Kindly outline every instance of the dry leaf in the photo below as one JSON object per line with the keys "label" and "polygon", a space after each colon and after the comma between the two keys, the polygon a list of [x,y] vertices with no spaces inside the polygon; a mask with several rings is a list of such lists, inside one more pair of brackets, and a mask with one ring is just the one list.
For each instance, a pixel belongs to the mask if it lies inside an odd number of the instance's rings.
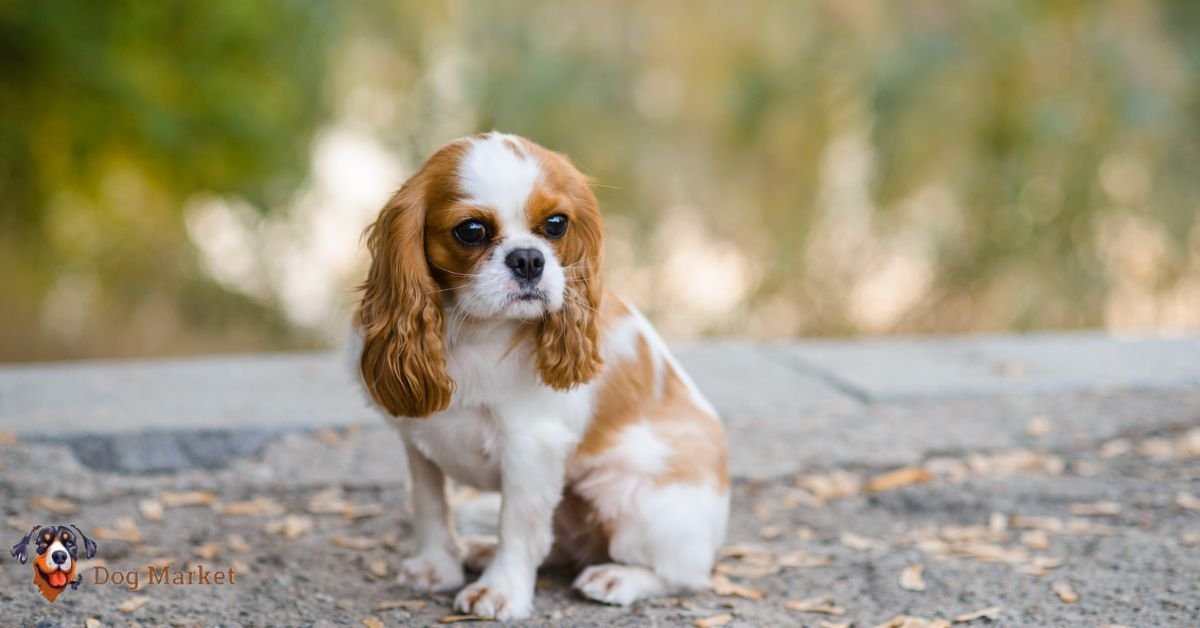
{"label": "dry leaf", "polygon": [[241,534],[231,533],[226,538],[226,543],[230,550],[235,553],[242,554],[248,553],[253,549]]}
{"label": "dry leaf", "polygon": [[920,592],[926,590],[926,584],[923,577],[923,565],[917,564],[907,566],[903,569],[899,577],[899,586],[904,590]]}
{"label": "dry leaf", "polygon": [[165,513],[163,503],[156,499],[149,498],[139,500],[138,507],[142,517],[148,521],[159,521],[163,519]]}
{"label": "dry leaf", "polygon": [[426,606],[426,602],[421,600],[394,600],[381,602],[376,605],[374,610],[378,611],[382,611],[395,609],[416,610],[422,609]]}
{"label": "dry leaf", "polygon": [[915,616],[897,615],[884,624],[880,624],[877,628],[947,628],[951,625],[948,621],[941,619],[934,619],[930,620]]}
{"label": "dry leaf", "polygon": [[193,554],[200,558],[208,560],[214,560],[219,556],[221,549],[219,543],[213,542],[209,542],[193,548]]}
{"label": "dry leaf", "polygon": [[341,514],[351,505],[344,500],[341,487],[337,486],[333,486],[322,490],[316,493],[308,500],[307,507],[307,511],[312,514]]}
{"label": "dry leaf", "polygon": [[712,628],[718,626],[722,626],[732,621],[733,616],[729,614],[722,614],[699,619],[695,620],[694,625],[697,628]]}
{"label": "dry leaf", "polygon": [[815,556],[810,554],[804,550],[796,550],[779,556],[778,560],[778,564],[783,567],[816,567],[828,565],[832,563],[832,558],[825,556]]}
{"label": "dry leaf", "polygon": [[779,527],[772,525],[768,525],[760,528],[758,533],[759,537],[767,540],[776,539],[782,535],[782,531]]}
{"label": "dry leaf", "polygon": [[164,491],[159,494],[159,499],[165,507],[170,508],[177,507],[204,506],[213,504],[215,500],[215,494],[209,491],[186,491],[180,492],[168,491]]}
{"label": "dry leaf", "polygon": [[367,628],[384,628],[384,624],[379,618],[372,616],[361,619],[361,623]]}
{"label": "dry leaf", "polygon": [[1101,445],[1098,450],[1098,455],[1102,458],[1106,459],[1120,456],[1132,451],[1133,447],[1131,442],[1127,439],[1123,438],[1119,438],[1107,442]]}
{"label": "dry leaf", "polygon": [[469,614],[460,615],[452,614],[443,616],[438,619],[438,622],[444,624],[456,623],[470,621],[489,621],[492,619],[485,616]]}
{"label": "dry leaf", "polygon": [[250,573],[250,566],[246,562],[238,560],[234,560],[230,562],[230,566],[234,571],[237,575],[242,575]]}
{"label": "dry leaf", "polygon": [[1196,511],[1200,511],[1200,499],[1189,493],[1181,491],[1176,495],[1175,504],[1184,509]]}
{"label": "dry leaf", "polygon": [[85,628],[102,628],[103,626],[102,622],[96,618],[85,618]]}
{"label": "dry leaf", "polygon": [[313,527],[313,523],[311,518],[299,515],[289,515],[280,520],[275,521],[265,525],[265,529],[268,533],[277,534],[281,534],[285,539],[292,540],[305,535],[311,531]]}
{"label": "dry leaf", "polygon": [[53,498],[42,496],[36,496],[32,502],[32,507],[36,509],[42,509],[60,515],[70,515],[78,512],[78,506],[71,500],[64,498]]}
{"label": "dry leaf", "polygon": [[731,557],[759,563],[768,562],[772,562],[774,553],[764,547],[746,544],[736,544],[722,547],[718,553],[720,557]]}
{"label": "dry leaf", "polygon": [[117,610],[124,613],[133,613],[150,602],[150,597],[145,595],[137,595],[127,599],[116,607]]}
{"label": "dry leaf", "polygon": [[1168,460],[1176,457],[1176,449],[1174,443],[1164,438],[1148,438],[1141,443],[1137,449],[1138,453],[1143,456],[1158,460]]}
{"label": "dry leaf", "polygon": [[816,474],[800,476],[796,479],[797,486],[806,490],[822,503],[832,500],[856,495],[861,491],[862,481],[860,476],[844,471],[836,470],[826,474]]}
{"label": "dry leaf", "polygon": [[1180,535],[1180,543],[1185,546],[1194,546],[1200,543],[1200,532],[1185,532]]}
{"label": "dry leaf", "polygon": [[729,576],[752,579],[774,574],[780,571],[779,565],[773,564],[760,565],[750,564],[741,564],[719,563],[714,568],[715,572]]}
{"label": "dry leaf", "polygon": [[1121,507],[1118,503],[1110,501],[1101,501],[1092,503],[1075,503],[1070,505],[1070,511],[1072,515],[1081,516],[1112,516],[1119,515],[1121,511]]}
{"label": "dry leaf", "polygon": [[1069,582],[1061,580],[1053,583],[1051,586],[1052,591],[1057,595],[1062,602],[1070,604],[1078,601],[1079,597]]}
{"label": "dry leaf", "polygon": [[375,504],[355,505],[351,504],[342,511],[342,517],[347,520],[352,520],[373,517],[381,515],[386,511],[381,504]]}
{"label": "dry leaf", "polygon": [[800,601],[793,600],[785,602],[784,606],[788,609],[803,612],[816,613],[839,616],[845,614],[845,609],[832,605],[833,598],[829,593],[818,597]]}
{"label": "dry leaf", "polygon": [[12,431],[0,431],[0,446],[10,446],[15,445],[20,441],[16,433]]}
{"label": "dry leaf", "polygon": [[136,544],[142,542],[142,536],[135,522],[129,517],[118,517],[113,528],[98,527],[93,529],[93,534],[97,539],[106,540],[118,540]]}
{"label": "dry leaf", "polygon": [[338,547],[357,550],[368,550],[373,549],[379,545],[377,539],[369,537],[358,537],[336,536],[331,539],[331,543]]}
{"label": "dry leaf", "polygon": [[851,624],[850,622],[841,622],[843,623],[836,622],[822,621],[818,623],[818,628],[850,628]]}
{"label": "dry leaf", "polygon": [[978,619],[985,618],[992,620],[997,618],[1003,608],[997,606],[983,609],[972,612],[959,615],[953,618],[953,623],[967,623]]}
{"label": "dry leaf", "polygon": [[1036,529],[1024,531],[1020,537],[1021,544],[1032,549],[1043,550],[1048,548],[1050,544],[1049,536],[1044,530]]}
{"label": "dry leaf", "polygon": [[385,578],[388,574],[388,565],[386,560],[380,559],[370,561],[367,565],[368,572],[373,576],[377,578]]}
{"label": "dry leaf", "polygon": [[849,532],[844,532],[840,537],[840,542],[847,547],[861,551],[866,551],[874,549],[882,550],[887,548],[883,542],[865,537]]}
{"label": "dry leaf", "polygon": [[869,481],[866,487],[866,491],[874,493],[888,491],[916,484],[930,482],[933,478],[933,474],[922,468],[911,467],[899,469],[877,476]]}
{"label": "dry leaf", "polygon": [[765,593],[757,589],[733,583],[724,575],[719,573],[712,576],[711,582],[714,593],[720,596],[735,596],[753,600],[761,600],[765,598]]}
{"label": "dry leaf", "polygon": [[1049,421],[1044,416],[1034,416],[1025,424],[1025,431],[1028,436],[1035,438],[1039,438],[1049,433],[1051,426]]}
{"label": "dry leaf", "polygon": [[256,497],[249,500],[237,501],[226,504],[219,509],[222,514],[230,516],[273,516],[285,513],[285,508],[273,499],[262,497]]}

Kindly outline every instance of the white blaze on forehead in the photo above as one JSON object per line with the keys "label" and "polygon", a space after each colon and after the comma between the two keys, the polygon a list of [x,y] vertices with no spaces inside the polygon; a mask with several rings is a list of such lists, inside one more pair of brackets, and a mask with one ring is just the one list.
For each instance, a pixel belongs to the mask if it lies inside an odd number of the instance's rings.
{"label": "white blaze on forehead", "polygon": [[[529,197],[541,173],[537,160],[524,150],[522,140],[514,136],[493,132],[483,137],[470,140],[470,145],[459,167],[458,174],[466,202],[496,210],[505,236],[528,232],[525,208]],[[521,154],[513,150],[512,145],[522,147]]]}

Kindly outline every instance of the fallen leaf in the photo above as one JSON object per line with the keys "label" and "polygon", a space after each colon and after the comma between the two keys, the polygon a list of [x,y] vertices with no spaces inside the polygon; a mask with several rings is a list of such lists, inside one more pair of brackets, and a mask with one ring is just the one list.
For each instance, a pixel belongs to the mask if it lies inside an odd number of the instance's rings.
{"label": "fallen leaf", "polygon": [[899,577],[899,586],[905,590],[918,592],[926,590],[926,584],[923,577],[923,565],[917,564],[907,566],[903,569]]}
{"label": "fallen leaf", "polygon": [[230,516],[273,516],[285,513],[285,508],[273,499],[262,497],[256,497],[249,500],[237,501],[226,504],[219,509],[222,514]]}
{"label": "fallen leaf", "polygon": [[427,603],[421,600],[394,600],[390,601],[385,601],[378,603],[373,610],[382,611],[395,609],[418,610],[424,608]]}
{"label": "fallen leaf", "polygon": [[933,479],[933,474],[922,468],[909,467],[895,470],[872,478],[866,485],[866,491],[874,493],[888,491],[912,485],[929,482]]}
{"label": "fallen leaf", "polygon": [[1049,433],[1051,426],[1050,422],[1043,416],[1034,416],[1025,424],[1025,431],[1028,436],[1035,438],[1039,438]]}
{"label": "fallen leaf", "polygon": [[1002,609],[1001,607],[995,606],[959,615],[953,618],[953,623],[967,623],[979,619],[985,618],[992,620],[997,618]]}
{"label": "fallen leaf", "polygon": [[347,520],[353,520],[378,516],[384,514],[385,510],[381,504],[374,504],[354,505],[352,504],[342,511],[342,517]]}
{"label": "fallen leaf", "polygon": [[1148,438],[1138,445],[1137,451],[1140,455],[1157,460],[1168,460],[1176,457],[1176,449],[1174,443],[1164,438]]}
{"label": "fallen leaf", "polygon": [[193,548],[193,554],[200,558],[208,560],[214,560],[219,556],[221,549],[220,544],[215,542],[209,542]]}
{"label": "fallen leaf", "polygon": [[886,549],[886,545],[880,541],[855,534],[851,532],[843,532],[840,537],[840,542],[847,547],[861,551],[866,551],[874,549],[882,550]]}
{"label": "fallen leaf", "polygon": [[241,534],[231,533],[226,538],[226,543],[230,550],[235,553],[242,554],[248,553],[253,549]]}
{"label": "fallen leaf", "polygon": [[471,621],[490,621],[491,618],[479,615],[468,614],[458,615],[453,614],[443,616],[438,619],[438,623],[446,624]]}
{"label": "fallen leaf", "polygon": [[768,540],[776,539],[782,535],[782,531],[779,527],[772,525],[768,525],[760,528],[758,534],[760,538]]}
{"label": "fallen leaf", "polygon": [[205,506],[210,505],[215,502],[215,494],[209,491],[185,491],[181,492],[165,491],[159,494],[159,499],[165,507],[171,508],[176,507]]}
{"label": "fallen leaf", "polygon": [[818,628],[850,628],[851,624],[852,623],[846,622],[841,623],[835,622],[822,621],[818,623]]}
{"label": "fallen leaf", "polygon": [[250,568],[249,564],[243,561],[238,560],[234,560],[230,562],[230,566],[234,571],[237,575],[242,575],[250,573]]}
{"label": "fallen leaf", "polygon": [[307,507],[308,512],[312,514],[341,514],[351,505],[344,500],[341,487],[337,486],[333,486],[317,492],[308,500]]}
{"label": "fallen leaf", "polygon": [[1121,511],[1121,505],[1115,502],[1109,501],[1101,501],[1090,503],[1073,503],[1070,507],[1070,511],[1072,515],[1081,516],[1112,516],[1119,515]]}
{"label": "fallen leaf", "polygon": [[785,602],[784,606],[788,609],[801,612],[817,613],[838,616],[845,614],[845,609],[836,606],[832,604],[832,595],[826,594],[818,597],[799,601],[794,600]]}
{"label": "fallen leaf", "polygon": [[85,628],[102,628],[103,626],[102,622],[96,618],[85,618]]}
{"label": "fallen leaf", "polygon": [[735,577],[754,579],[777,573],[780,571],[780,566],[775,564],[758,565],[752,564],[741,564],[719,563],[713,568],[717,573]]}
{"label": "fallen leaf", "polygon": [[733,616],[729,614],[721,614],[695,620],[693,625],[697,628],[712,628],[718,626],[722,626],[732,621]]}
{"label": "fallen leaf", "polygon": [[1069,582],[1064,580],[1060,580],[1053,583],[1051,586],[1052,591],[1057,595],[1062,602],[1070,604],[1078,601],[1079,597]]}
{"label": "fallen leaf", "polygon": [[138,507],[142,517],[148,521],[159,521],[163,519],[164,515],[164,507],[163,503],[156,499],[149,498],[138,501]]}
{"label": "fallen leaf", "polygon": [[150,602],[150,597],[145,595],[135,595],[116,606],[117,610],[124,613],[133,613]]}
{"label": "fallen leaf", "polygon": [[1189,493],[1181,491],[1176,495],[1175,504],[1184,509],[1196,511],[1200,511],[1200,499]]}
{"label": "fallen leaf", "polygon": [[331,543],[338,547],[357,550],[368,550],[373,549],[379,545],[377,539],[369,537],[358,537],[336,536],[331,539]]}
{"label": "fallen leaf", "polygon": [[269,533],[276,534],[280,534],[286,539],[293,540],[309,533],[313,527],[313,523],[310,517],[298,515],[288,515],[282,519],[270,523],[265,526],[265,530]]}
{"label": "fallen leaf", "polygon": [[377,578],[383,578],[387,576],[389,571],[387,561],[382,559],[378,559],[368,562],[367,567],[368,573]]}
{"label": "fallen leaf", "polygon": [[1200,543],[1200,532],[1185,532],[1180,535],[1180,543],[1185,546],[1194,546]]}
{"label": "fallen leaf", "polygon": [[379,618],[372,616],[361,619],[361,623],[367,628],[384,628],[384,624]]}
{"label": "fallen leaf", "polygon": [[765,593],[761,590],[733,583],[724,575],[719,573],[712,576],[711,582],[714,593],[720,596],[734,596],[754,600],[761,600],[765,598]]}
{"label": "fallen leaf", "polygon": [[15,445],[20,441],[16,433],[12,431],[0,431],[0,446],[10,446]]}
{"label": "fallen leaf", "polygon": [[1036,529],[1025,531],[1021,534],[1020,539],[1021,544],[1032,549],[1043,550],[1048,548],[1050,544],[1049,536],[1044,530]]}
{"label": "fallen leaf", "polygon": [[816,567],[828,565],[832,563],[832,558],[825,556],[818,556],[812,555],[804,550],[796,550],[779,556],[778,564],[783,567]]}
{"label": "fallen leaf", "polygon": [[118,540],[134,544],[142,542],[142,536],[135,522],[129,517],[123,516],[117,518],[114,527],[110,528],[102,527],[93,528],[93,536],[98,539],[105,540]]}
{"label": "fallen leaf", "polygon": [[1106,459],[1120,456],[1130,452],[1133,448],[1132,444],[1128,439],[1122,438],[1118,438],[1102,444],[1098,450],[1098,455],[1102,458]]}
{"label": "fallen leaf", "polygon": [[821,504],[835,499],[839,499],[856,495],[861,492],[862,482],[861,477],[855,474],[840,470],[836,470],[826,474],[814,474],[799,476],[796,480],[797,486],[805,489],[813,495]]}
{"label": "fallen leaf", "polygon": [[64,498],[53,498],[42,496],[36,496],[32,502],[32,507],[36,509],[42,509],[56,514],[65,515],[75,514],[78,510],[76,503],[71,500]]}

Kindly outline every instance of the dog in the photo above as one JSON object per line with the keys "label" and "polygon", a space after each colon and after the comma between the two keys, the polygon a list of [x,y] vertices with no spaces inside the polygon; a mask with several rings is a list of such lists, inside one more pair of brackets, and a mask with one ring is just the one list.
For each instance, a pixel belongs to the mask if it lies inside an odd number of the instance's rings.
{"label": "dog", "polygon": [[542,564],[571,562],[582,569],[572,586],[588,599],[624,606],[642,598],[708,587],[716,553],[726,533],[730,491],[725,434],[717,413],[689,378],[648,321],[633,306],[602,288],[602,220],[589,180],[565,157],[518,136],[493,132],[455,140],[435,152],[390,199],[365,234],[371,260],[354,316],[360,378],[371,398],[400,430],[411,475],[416,553],[401,564],[399,582],[416,590],[445,591],[464,586],[463,552],[452,525],[445,478],[501,494],[497,544],[483,555],[491,557],[478,580],[457,592],[455,609],[505,621],[531,615],[537,570]]}
{"label": "dog", "polygon": [[53,602],[69,586],[75,591],[82,581],[82,576],[76,576],[78,561],[79,540],[83,541],[85,558],[90,559],[95,556],[98,546],[75,526],[45,526],[37,525],[17,543],[11,547],[10,554],[22,564],[28,561],[27,546],[36,536],[35,549],[36,556],[33,562],[34,574],[33,582],[41,593],[48,601]]}

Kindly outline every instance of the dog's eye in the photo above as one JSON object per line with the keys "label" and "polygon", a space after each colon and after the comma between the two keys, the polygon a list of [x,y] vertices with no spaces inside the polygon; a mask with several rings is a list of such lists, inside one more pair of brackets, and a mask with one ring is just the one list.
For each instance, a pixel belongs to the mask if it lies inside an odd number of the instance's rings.
{"label": "dog's eye", "polygon": [[60,535],[61,540],[65,542],[69,542],[71,539],[71,535],[69,532],[65,531]]}
{"label": "dog's eye", "polygon": [[463,244],[469,246],[478,246],[487,242],[489,238],[488,228],[481,222],[476,220],[467,220],[457,226],[452,230],[457,240]]}
{"label": "dog's eye", "polygon": [[555,214],[546,219],[543,226],[543,231],[548,238],[555,239],[562,237],[567,229],[568,221],[567,217],[562,214]]}

